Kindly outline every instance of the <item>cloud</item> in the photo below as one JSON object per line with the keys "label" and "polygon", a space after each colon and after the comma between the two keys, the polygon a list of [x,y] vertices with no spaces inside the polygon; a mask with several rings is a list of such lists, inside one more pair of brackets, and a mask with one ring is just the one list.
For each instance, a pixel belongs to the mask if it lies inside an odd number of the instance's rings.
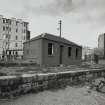
{"label": "cloud", "polygon": [[75,17],[77,17],[75,21],[78,23],[91,24],[93,24],[93,26],[97,25],[101,25],[103,26],[105,22],[105,0],[43,0],[45,1],[39,0],[17,0],[20,1],[23,6],[23,8],[21,10],[20,15],[24,15],[25,16],[30,15],[41,16],[45,15],[46,16],[56,16],[71,15],[75,15]]}
{"label": "cloud", "polygon": [[73,8],[73,12],[79,14],[81,17],[79,19],[80,22],[87,23],[96,24],[94,25],[99,24],[100,25],[101,24],[102,25],[103,24],[104,26],[103,21],[105,24],[105,0],[90,0],[92,1],[88,0],[73,0],[72,2]]}
{"label": "cloud", "polygon": [[[30,23],[30,28],[33,34],[34,33],[38,33],[36,34],[43,32],[50,32],[52,33],[56,31],[55,26],[56,28],[58,24],[57,22],[59,18],[62,19],[63,23],[62,22],[63,26],[62,25],[65,34],[68,37],[69,34],[72,34],[72,38],[76,39],[84,43],[85,43],[86,38],[87,40],[88,38],[87,43],[94,43],[95,38],[97,33],[100,34],[98,33],[104,32],[105,28],[105,0],[0,0],[1,1],[0,6],[0,13],[7,17],[7,15],[16,17],[17,18],[21,18],[25,20],[26,21],[27,19]],[[88,37],[91,36],[91,38]],[[77,37],[78,34],[78,39]],[[46,24],[46,28],[45,26]]]}
{"label": "cloud", "polygon": [[32,0],[29,1],[31,2],[27,1],[28,2],[25,1],[24,7],[24,11],[30,12],[30,13],[38,15],[55,15],[53,16],[58,15],[56,16],[70,12],[72,8],[72,0],[43,0],[45,1],[40,0],[36,2]]}
{"label": "cloud", "polygon": [[3,8],[7,9],[3,12],[10,12],[16,15],[21,15],[19,16],[27,17],[29,15],[40,16],[38,15],[43,16],[43,15],[46,16],[59,16],[63,15],[61,16],[68,15],[73,15],[78,18],[76,18],[76,22],[84,23],[88,24],[87,23],[97,24],[95,23],[103,24],[104,21],[105,23],[105,0],[43,0],[45,1],[39,0],[8,0],[9,3],[7,3],[7,0],[3,0],[0,6],[1,11]]}

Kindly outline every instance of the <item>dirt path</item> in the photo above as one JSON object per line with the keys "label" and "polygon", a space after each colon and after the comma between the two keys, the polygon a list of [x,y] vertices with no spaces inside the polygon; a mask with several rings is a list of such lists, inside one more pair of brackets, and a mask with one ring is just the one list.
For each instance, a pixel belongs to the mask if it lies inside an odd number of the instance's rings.
{"label": "dirt path", "polygon": [[94,91],[90,91],[87,87],[83,87],[79,88],[80,87],[76,88],[78,87],[67,87],[67,88],[59,90],[53,91],[46,91],[35,94],[28,94],[17,99],[9,101],[10,102],[0,102],[0,105],[105,105],[105,95],[103,95]]}

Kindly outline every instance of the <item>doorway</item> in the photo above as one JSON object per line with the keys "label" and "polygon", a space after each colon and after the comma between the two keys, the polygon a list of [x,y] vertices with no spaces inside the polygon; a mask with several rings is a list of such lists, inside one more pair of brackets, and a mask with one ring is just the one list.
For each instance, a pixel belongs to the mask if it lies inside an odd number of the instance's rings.
{"label": "doorway", "polygon": [[62,64],[62,60],[63,54],[63,47],[65,46],[61,45],[60,46],[60,64]]}

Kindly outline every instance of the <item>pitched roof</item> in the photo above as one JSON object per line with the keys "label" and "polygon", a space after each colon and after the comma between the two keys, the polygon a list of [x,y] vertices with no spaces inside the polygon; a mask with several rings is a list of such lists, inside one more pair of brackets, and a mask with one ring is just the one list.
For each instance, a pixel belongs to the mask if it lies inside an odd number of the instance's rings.
{"label": "pitched roof", "polygon": [[[66,39],[62,37],[53,35],[48,33],[44,33],[44,34],[39,35],[31,39],[30,41],[33,41],[39,39],[46,39],[54,41],[63,43],[77,46],[81,47],[81,46],[73,42]],[[30,42],[28,41],[24,43]]]}

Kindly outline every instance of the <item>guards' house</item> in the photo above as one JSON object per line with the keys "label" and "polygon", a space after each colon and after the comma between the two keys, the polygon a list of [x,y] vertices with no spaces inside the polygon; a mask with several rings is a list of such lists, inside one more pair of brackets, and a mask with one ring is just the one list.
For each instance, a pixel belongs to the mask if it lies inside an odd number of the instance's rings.
{"label": "guards' house", "polygon": [[51,66],[56,66],[62,64],[66,65],[73,64],[79,64],[81,61],[82,51],[82,47],[68,40],[61,37],[52,35],[47,33],[43,33],[45,34],[42,34],[38,36],[33,38],[29,41],[24,42],[24,48],[23,46],[24,53],[23,51],[24,55],[24,59],[34,61],[38,64],[42,65]]}

